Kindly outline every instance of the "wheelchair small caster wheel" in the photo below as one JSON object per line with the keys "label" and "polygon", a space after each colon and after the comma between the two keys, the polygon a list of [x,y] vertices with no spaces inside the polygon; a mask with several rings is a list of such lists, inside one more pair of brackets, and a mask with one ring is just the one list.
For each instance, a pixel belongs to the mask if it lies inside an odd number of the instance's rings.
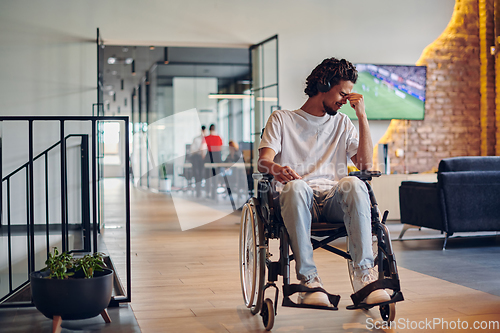
{"label": "wheelchair small caster wheel", "polygon": [[271,330],[274,324],[275,313],[274,310],[273,302],[270,298],[266,298],[262,307],[261,312],[262,319],[266,330],[269,331]]}
{"label": "wheelchair small caster wheel", "polygon": [[381,305],[380,308],[380,313],[383,321],[385,321],[390,322],[395,320],[396,312],[396,310],[395,303],[389,303],[391,304]]}

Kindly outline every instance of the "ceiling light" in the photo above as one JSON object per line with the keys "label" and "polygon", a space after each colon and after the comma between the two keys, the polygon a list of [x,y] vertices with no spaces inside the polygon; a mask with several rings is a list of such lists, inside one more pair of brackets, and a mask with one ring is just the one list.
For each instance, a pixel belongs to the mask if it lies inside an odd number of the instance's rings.
{"label": "ceiling light", "polygon": [[256,99],[257,101],[272,102],[277,102],[278,100],[278,98],[276,97],[257,97]]}
{"label": "ceiling light", "polygon": [[108,92],[109,96],[112,96],[116,93],[114,91],[110,91]]}
{"label": "ceiling light", "polygon": [[150,50],[154,50],[156,48],[154,46],[150,46],[149,48]]}
{"label": "ceiling light", "polygon": [[252,95],[244,94],[209,94],[208,97],[210,99],[248,99],[252,98]]}
{"label": "ceiling light", "polygon": [[126,58],[125,60],[125,64],[129,65],[130,64],[133,62],[133,58]]}
{"label": "ceiling light", "polygon": [[114,57],[109,57],[107,61],[109,65],[110,64],[115,64],[117,60],[116,57],[112,56]]}

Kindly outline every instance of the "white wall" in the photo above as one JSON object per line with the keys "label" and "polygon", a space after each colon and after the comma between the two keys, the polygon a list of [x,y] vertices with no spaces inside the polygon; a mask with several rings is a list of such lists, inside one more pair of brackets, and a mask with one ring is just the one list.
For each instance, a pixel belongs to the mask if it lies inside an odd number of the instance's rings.
{"label": "white wall", "polygon": [[281,103],[284,108],[294,108],[305,100],[302,90],[305,78],[314,66],[324,58],[332,56],[344,57],[354,62],[364,62],[402,64],[415,64],[422,50],[444,30],[452,14],[455,0],[377,0],[321,0],[309,1],[291,0],[255,1],[205,0],[133,1],[129,0],[89,1],[45,0],[41,2],[22,0],[0,2],[0,95],[2,102],[1,114],[27,114],[42,113],[49,114],[88,113],[95,99],[96,73],[95,45],[96,27],[99,27],[106,43],[145,45],[195,45],[248,46],[275,34],[279,35]]}
{"label": "white wall", "polygon": [[[218,46],[247,47],[275,34],[279,34],[280,105],[285,108],[296,109],[306,100],[303,90],[305,79],[312,69],[324,58],[333,56],[346,58],[354,62],[402,64],[414,64],[425,47],[440,35],[450,19],[455,0],[355,0],[316,0],[312,1],[288,0],[255,0],[251,1],[215,0],[155,0],[133,1],[129,0],[81,1],[51,0],[38,1],[18,0],[2,0],[0,4],[0,107],[0,115],[20,115],[42,114],[51,115],[74,114],[90,114],[92,105],[96,100],[96,27],[100,28],[102,36],[107,44],[191,46]],[[372,131],[385,132],[385,125],[371,121]],[[19,165],[19,159],[12,159],[12,163]]]}
{"label": "white wall", "polygon": [[[96,103],[96,62],[95,29],[92,24],[88,26],[83,18],[91,9],[76,10],[65,6],[65,2],[38,3],[29,1],[0,1],[0,115],[90,115],[92,111],[92,103]],[[28,133],[26,124],[3,122],[2,127],[2,148],[3,176],[28,161]],[[60,223],[60,186],[59,157],[52,153],[49,165],[49,180],[51,186],[50,222]],[[37,154],[59,140],[59,128],[57,123],[34,122],[34,154]],[[77,166],[74,159],[68,156],[69,222],[73,223],[81,220],[79,210],[79,179],[73,171]],[[24,192],[25,180],[18,176],[17,186],[11,188],[12,215],[14,223],[25,223],[26,198]],[[35,173],[35,223],[45,223],[45,218],[43,160],[37,163]],[[66,123],[65,134],[76,133],[90,133],[90,125],[73,123]],[[73,145],[71,139],[67,145]]]}

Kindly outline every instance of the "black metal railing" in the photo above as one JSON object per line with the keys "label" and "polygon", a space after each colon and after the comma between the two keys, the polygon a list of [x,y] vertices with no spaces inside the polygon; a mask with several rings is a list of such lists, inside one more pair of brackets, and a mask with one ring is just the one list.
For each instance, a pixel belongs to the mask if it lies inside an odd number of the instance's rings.
{"label": "black metal railing", "polygon": [[[70,134],[63,139],[67,140],[72,137],[81,137],[81,142],[78,146],[81,152],[80,157],[81,176],[82,222],[82,230],[90,231],[90,201],[88,188],[82,184],[89,184],[88,153],[88,134]],[[45,217],[46,229],[49,230],[49,169],[48,165],[49,161],[49,153],[58,146],[60,146],[60,142],[57,142],[33,158],[33,162],[43,157],[44,163],[45,207]],[[28,204],[29,200],[28,194],[29,192],[28,184],[29,186],[29,161],[22,165],[6,176],[2,178],[2,183],[6,182],[8,188],[10,188],[11,179],[17,174],[24,170],[27,178],[26,189],[26,201]],[[67,224],[68,219],[67,208],[67,201],[66,203],[66,215],[61,226],[64,231],[63,235],[62,250],[67,252],[68,248],[67,240],[68,236]],[[81,250],[72,250],[72,252],[90,252],[90,233],[84,232],[84,248]],[[64,177],[65,191],[67,194],[67,167],[64,171]],[[7,189],[7,199],[8,203],[7,208],[10,208],[10,189]],[[10,213],[7,211],[7,221],[10,222]],[[49,242],[48,231],[46,236],[47,242],[47,251]],[[67,166],[67,157],[65,163]]]}
{"label": "black metal railing", "polygon": [[[13,234],[18,234],[26,232],[29,255],[27,257],[28,271],[34,270],[34,259],[35,255],[33,246],[34,242],[35,232],[45,229],[46,247],[47,257],[50,250],[50,242],[49,235],[51,230],[54,231],[58,229],[54,226],[60,226],[62,234],[62,250],[67,252],[69,234],[67,200],[66,201],[66,216],[62,219],[61,223],[51,225],[49,218],[49,153],[61,144],[57,142],[33,158],[33,162],[43,158],[44,162],[45,214],[45,228],[39,228],[43,225],[36,224],[30,228],[29,217],[27,213],[27,221],[26,225],[12,225],[11,220],[11,180],[17,175],[24,171],[26,178],[26,210],[29,211],[30,196],[33,191],[30,190],[30,160],[2,178],[2,184],[6,182],[6,190],[7,210],[6,214],[7,226],[8,270],[9,292],[4,297],[8,296],[20,288],[13,289],[12,248],[12,240]],[[90,205],[88,185],[89,184],[88,163],[88,135],[84,134],[71,134],[64,137],[66,149],[67,147],[67,140],[72,137],[80,137],[82,142],[78,145],[81,151],[80,155],[81,177],[81,224],[83,249],[77,250],[75,249],[71,252],[90,252]],[[67,167],[64,171],[64,177],[65,191],[67,194]],[[28,281],[25,281],[20,287],[24,286]],[[67,166],[67,157],[65,163]]]}
{"label": "black metal railing", "polygon": [[[93,247],[93,252],[98,252],[98,236],[99,228],[98,211],[99,207],[98,202],[99,190],[98,183],[100,175],[98,175],[99,161],[97,155],[99,140],[97,133],[97,127],[100,122],[107,121],[123,121],[125,126],[125,154],[127,161],[129,154],[129,126],[128,117],[78,116],[59,117],[53,116],[20,116],[6,117],[0,116],[1,125],[9,121],[28,121],[28,161],[10,173],[2,179],[2,187],[5,183],[5,206],[3,196],[4,190],[0,191],[0,198],[2,202],[0,214],[0,236],[5,236],[6,226],[8,267],[8,293],[0,296],[0,304],[6,301],[29,284],[29,274],[35,270],[35,233],[45,232],[45,245],[48,254],[50,247],[50,236],[60,232],[62,251],[75,252],[91,252]],[[80,175],[81,223],[68,225],[68,179],[67,140],[73,137],[80,137]],[[59,151],[60,161],[60,215],[61,223],[51,223],[49,212],[50,203],[49,192],[49,155],[56,147],[60,147]],[[11,200],[12,178],[24,172],[26,176],[26,224],[11,225]],[[34,157],[33,148],[33,123],[40,121],[59,121],[59,128],[60,140]],[[25,281],[14,288],[13,284],[12,239],[13,232],[19,235],[26,234],[28,274]],[[114,298],[115,302],[130,302],[131,281],[130,260],[130,209],[129,164],[125,162],[125,208],[126,250],[126,277],[127,287],[126,292]],[[45,186],[45,224],[35,224],[35,191],[34,162],[43,158],[44,165],[44,176],[42,182]],[[88,134],[70,134],[65,136],[65,121],[91,122],[92,126],[91,141],[91,150],[89,154],[89,141]],[[80,230],[82,235],[80,249],[70,249],[68,244],[70,228]],[[3,137],[0,142],[0,174],[2,174],[2,145],[7,144]],[[123,287],[119,286],[119,290],[124,291]],[[4,206],[7,212],[2,211]],[[91,229],[94,233],[91,238]]]}

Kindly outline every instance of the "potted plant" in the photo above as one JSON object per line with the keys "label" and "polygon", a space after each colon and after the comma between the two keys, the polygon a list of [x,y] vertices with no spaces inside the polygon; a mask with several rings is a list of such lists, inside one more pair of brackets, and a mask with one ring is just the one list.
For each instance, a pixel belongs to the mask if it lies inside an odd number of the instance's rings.
{"label": "potted plant", "polygon": [[106,310],[111,298],[113,283],[113,271],[105,267],[102,253],[88,254],[80,258],[75,258],[67,252],[59,253],[55,247],[54,254],[49,253],[49,257],[45,263],[47,267],[41,270],[30,274],[32,298],[37,309],[48,318],[53,320],[53,332],[60,332],[62,319],[85,319],[101,315],[107,324],[111,321]]}
{"label": "potted plant", "polygon": [[170,192],[171,190],[171,181],[172,180],[168,179],[168,171],[167,167],[168,167],[167,163],[163,163],[160,167],[160,180],[159,191],[164,192]]}

